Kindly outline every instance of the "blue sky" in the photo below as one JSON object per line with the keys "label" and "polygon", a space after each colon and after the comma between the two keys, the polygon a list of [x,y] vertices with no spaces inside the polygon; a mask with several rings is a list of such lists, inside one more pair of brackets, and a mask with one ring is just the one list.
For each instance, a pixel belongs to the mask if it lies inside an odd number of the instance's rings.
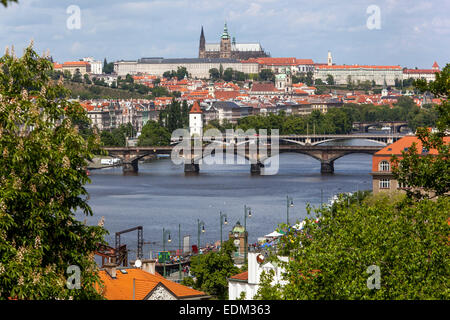
{"label": "blue sky", "polygon": [[[228,25],[229,33],[239,42],[259,42],[274,57],[310,58],[317,62],[325,62],[328,49],[332,52],[335,64],[346,64],[399,65],[409,67],[430,68],[435,60],[441,67],[450,62],[450,0],[421,1],[415,0],[343,0],[339,1],[317,0],[166,0],[146,1],[102,0],[19,0],[19,4],[13,4],[6,8],[0,7],[0,47],[15,45],[18,55],[32,38],[39,53],[48,49],[56,61],[78,60],[88,55],[100,60],[136,59],[142,57],[160,56],[168,58],[183,57],[197,57],[200,30],[203,25],[207,42],[218,42],[225,20]],[[81,28],[71,30],[65,25],[70,15],[66,11],[70,5],[77,5],[81,10]],[[381,29],[370,29],[365,25],[370,15],[366,11],[371,4],[380,7]]]}

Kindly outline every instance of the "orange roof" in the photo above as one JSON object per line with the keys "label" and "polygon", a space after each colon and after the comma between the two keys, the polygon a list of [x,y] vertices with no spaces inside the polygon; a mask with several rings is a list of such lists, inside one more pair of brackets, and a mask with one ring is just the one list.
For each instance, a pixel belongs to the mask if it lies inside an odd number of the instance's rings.
{"label": "orange roof", "polygon": [[85,66],[89,65],[89,63],[85,61],[74,61],[70,62],[65,62],[64,61],[63,66]]}
{"label": "orange roof", "polygon": [[230,277],[230,279],[246,281],[248,281],[248,271],[245,271],[245,272],[238,274],[235,275]]}
{"label": "orange roof", "polygon": [[238,91],[215,91],[215,93],[214,94],[216,99],[233,99],[240,95]]}
{"label": "orange roof", "polygon": [[202,111],[197,101],[194,101],[194,103],[190,111],[190,113],[202,113]]}
{"label": "orange roof", "polygon": [[330,66],[326,65],[318,65],[317,67],[320,69],[356,69],[360,68],[371,69],[403,69],[399,66],[385,66],[365,65],[334,65]]}
{"label": "orange roof", "polygon": [[278,58],[266,57],[263,57],[259,58],[251,58],[246,61],[242,61],[248,63],[257,63],[263,65],[271,65],[275,66],[277,65],[281,66],[286,65],[292,65],[290,66],[309,64],[307,65],[312,65],[314,64],[313,60],[309,59],[299,59],[292,57],[284,57]]}
{"label": "orange roof", "polygon": [[174,295],[178,298],[182,298],[206,296],[205,293],[171,281],[166,279],[160,275],[156,274],[152,274],[140,269],[134,268],[125,269],[127,273],[123,274],[121,271],[117,270],[116,279],[113,279],[104,269],[99,272],[100,277],[104,284],[104,297],[109,300],[133,300],[133,279],[135,279],[135,300],[142,300],[147,297],[148,294],[160,284],[162,285]]}
{"label": "orange roof", "polygon": [[418,74],[429,73],[429,74],[433,73],[438,73],[441,71],[434,69],[406,69],[402,72],[408,74]]}
{"label": "orange roof", "polygon": [[[419,154],[423,153],[422,152],[422,143],[417,136],[406,136],[387,146],[375,153],[375,155],[401,155],[402,151],[412,146],[413,143],[416,143],[416,148]],[[432,154],[436,155],[438,153],[436,149],[430,149],[427,154]],[[450,137],[444,137],[444,141],[446,144],[450,143]]]}

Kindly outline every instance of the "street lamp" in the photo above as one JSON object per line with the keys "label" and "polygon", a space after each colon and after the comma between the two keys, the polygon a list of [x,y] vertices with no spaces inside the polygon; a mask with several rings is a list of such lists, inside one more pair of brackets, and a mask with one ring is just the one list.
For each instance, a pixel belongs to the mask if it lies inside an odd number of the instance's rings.
{"label": "street lamp", "polygon": [[221,212],[220,213],[220,237],[221,241],[220,244],[222,248],[222,241],[223,243],[222,236],[222,227],[223,225],[227,225],[228,224],[227,219],[227,215]]}
{"label": "street lamp", "polygon": [[205,231],[205,224],[202,220],[201,222],[198,218],[197,222],[198,220],[198,242],[197,246],[198,248],[198,252],[200,252],[200,235],[201,231],[203,234]]}
{"label": "street lamp", "polygon": [[292,197],[286,196],[286,200],[287,212],[287,223],[289,227],[289,208],[294,206],[293,199]]}
{"label": "street lamp", "polygon": [[251,208],[244,205],[244,229],[247,234],[244,238],[244,246],[245,244],[244,251],[244,263],[247,262],[247,250],[248,250],[247,246],[247,241],[248,233],[246,227],[247,215],[250,219],[252,215],[251,210]]}
{"label": "street lamp", "polygon": [[[166,241],[169,243],[171,242],[171,238],[170,231],[163,228],[163,252],[167,251],[165,245]],[[164,270],[163,275],[165,278],[166,274],[166,268],[165,270],[166,260],[164,255]],[[166,240],[166,236],[167,236],[167,240]]]}

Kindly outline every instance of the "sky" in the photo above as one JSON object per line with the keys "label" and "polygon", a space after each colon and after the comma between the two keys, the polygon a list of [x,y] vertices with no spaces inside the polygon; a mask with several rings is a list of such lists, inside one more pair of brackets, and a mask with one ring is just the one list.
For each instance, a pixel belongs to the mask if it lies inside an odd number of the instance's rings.
{"label": "sky", "polygon": [[[18,4],[12,4],[6,8],[0,5],[0,49],[13,45],[18,56],[33,38],[35,50],[39,53],[49,50],[54,60],[60,62],[78,60],[84,57],[93,57],[100,61],[133,60],[144,57],[185,58],[198,57],[200,31],[203,26],[207,43],[219,41],[225,21],[231,36],[236,38],[236,42],[259,42],[272,57],[295,57],[301,59],[311,59],[315,62],[326,62],[327,54],[330,50],[335,64],[399,65],[403,67],[430,68],[435,60],[441,68],[450,62],[450,0],[421,1],[417,0],[306,0],[150,0],[144,1],[104,0],[20,0]],[[80,15],[76,15],[71,6],[78,6]]]}

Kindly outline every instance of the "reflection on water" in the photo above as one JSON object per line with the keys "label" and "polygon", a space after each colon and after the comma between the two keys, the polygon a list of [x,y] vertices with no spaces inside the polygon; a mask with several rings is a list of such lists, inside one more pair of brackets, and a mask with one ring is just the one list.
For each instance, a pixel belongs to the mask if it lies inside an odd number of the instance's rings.
{"label": "reflection on water", "polygon": [[[169,158],[139,164],[139,174],[135,176],[123,176],[121,167],[98,170],[93,170],[91,176],[92,183],[86,187],[90,195],[89,203],[95,215],[87,218],[88,224],[96,224],[101,217],[105,216],[105,226],[110,233],[106,240],[114,247],[114,233],[123,230],[140,225],[144,227],[144,242],[155,242],[144,246],[144,253],[147,258],[150,251],[159,250],[162,246],[162,228],[169,229],[173,240],[165,248],[178,249],[178,224],[181,224],[181,236],[191,234],[191,244],[197,244],[197,219],[204,220],[206,232],[201,234],[201,244],[212,243],[220,239],[219,211],[227,214],[229,223],[223,227],[223,238],[227,239],[228,233],[237,221],[243,222],[245,205],[252,207],[252,217],[246,220],[249,233],[249,243],[257,242],[257,238],[273,231],[278,224],[286,221],[286,195],[292,196],[295,205],[290,210],[290,222],[294,223],[296,219],[303,219],[306,214],[305,207],[307,203],[317,206],[331,198],[335,193],[371,189],[371,155],[363,154],[351,154],[335,161],[335,174],[323,176],[320,172],[320,162],[306,155],[286,153],[280,155],[280,168],[278,174],[267,176],[251,176],[249,165],[200,165],[200,173],[195,176],[185,176],[183,165],[174,165]],[[137,233],[130,233],[121,235],[121,243],[126,243],[131,251],[136,249]],[[130,259],[135,259],[135,253],[130,252]],[[85,219],[80,213],[77,218]]]}

